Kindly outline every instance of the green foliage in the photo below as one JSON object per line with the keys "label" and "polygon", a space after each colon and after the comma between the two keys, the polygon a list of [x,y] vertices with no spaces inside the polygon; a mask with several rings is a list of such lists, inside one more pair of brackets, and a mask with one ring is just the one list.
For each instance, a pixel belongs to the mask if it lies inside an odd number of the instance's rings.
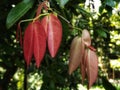
{"label": "green foliage", "polygon": [[120,59],[118,60],[112,60],[110,61],[110,65],[112,69],[120,71],[120,66],[119,62],[120,64]]}
{"label": "green foliage", "polygon": [[105,31],[101,30],[98,29],[97,32],[100,37],[107,38],[107,35]]}
{"label": "green foliage", "polygon": [[103,86],[105,89],[106,90],[118,90],[114,87],[116,86],[113,86],[104,76],[103,78],[102,76]]}
{"label": "green foliage", "polygon": [[115,5],[115,4],[114,0],[105,0],[106,5],[111,6],[109,7],[114,7]]}
{"label": "green foliage", "polygon": [[29,9],[32,8],[33,4],[34,4],[34,0],[25,0],[19,3],[14,7],[12,8],[7,17],[6,24],[6,25],[8,29],[14,25],[24,14],[28,12]]}
{"label": "green foliage", "polygon": [[64,8],[65,4],[70,0],[56,0],[58,4],[59,4],[61,8]]}

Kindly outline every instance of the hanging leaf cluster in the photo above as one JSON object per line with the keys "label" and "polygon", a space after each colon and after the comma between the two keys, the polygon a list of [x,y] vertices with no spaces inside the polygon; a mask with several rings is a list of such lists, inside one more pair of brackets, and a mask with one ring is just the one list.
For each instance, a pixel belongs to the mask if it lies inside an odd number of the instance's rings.
{"label": "hanging leaf cluster", "polygon": [[71,44],[70,50],[70,54],[69,67],[69,72],[70,76],[79,66],[80,68],[80,69],[82,77],[82,83],[85,79],[87,75],[88,81],[88,89],[92,86],[95,81],[96,81],[98,72],[98,58],[95,51],[97,50],[95,48],[91,46],[91,40],[90,35],[88,31],[89,30],[84,30],[82,31],[82,35],[81,37],[77,36],[74,38]]}
{"label": "hanging leaf cluster", "polygon": [[30,62],[34,56],[35,59],[37,68],[39,68],[39,67],[41,63],[41,61],[42,61],[46,51],[46,49],[47,45],[51,56],[52,57],[54,58],[55,57],[60,46],[60,45],[62,38],[62,27],[61,23],[56,15],[52,12],[53,13],[48,13],[44,14],[45,16],[41,19],[38,18],[43,14],[40,14],[41,13],[41,9],[44,8],[47,12],[48,8],[46,4],[46,1],[45,1],[43,2],[39,5],[36,13],[36,17],[31,21],[33,22],[30,22],[25,30],[24,34],[23,43],[24,44],[22,44],[20,23],[18,24],[17,37],[18,39],[18,32],[20,32],[20,40],[21,46],[23,46],[24,57],[28,67],[30,64]]}
{"label": "hanging leaf cluster", "polygon": [[[35,60],[37,68],[39,68],[42,61],[44,57],[46,50],[47,47],[52,58],[54,58],[56,55],[61,43],[62,37],[62,25],[56,14],[55,15],[53,11],[49,12],[48,10],[51,10],[49,6],[47,5],[48,1],[46,0],[39,5],[36,11],[36,15],[34,19],[26,20],[23,21],[31,21],[26,28],[24,34],[23,43],[22,41],[22,37],[20,23],[18,24],[17,35],[17,39],[20,38],[20,43],[23,48],[24,57],[27,64],[28,67],[33,57]],[[79,66],[80,68],[80,69],[82,77],[82,82],[84,81],[87,76],[88,82],[88,89],[91,87],[96,80],[98,72],[98,58],[95,51],[97,50],[95,48],[91,46],[91,38],[89,33],[86,29],[82,31],[82,36],[76,36],[73,40],[71,44],[70,51],[69,70],[69,74],[71,75]],[[44,9],[45,11],[45,13],[41,14],[41,10]],[[19,32],[20,36],[18,38],[18,34]],[[39,17],[44,16],[41,18]]]}

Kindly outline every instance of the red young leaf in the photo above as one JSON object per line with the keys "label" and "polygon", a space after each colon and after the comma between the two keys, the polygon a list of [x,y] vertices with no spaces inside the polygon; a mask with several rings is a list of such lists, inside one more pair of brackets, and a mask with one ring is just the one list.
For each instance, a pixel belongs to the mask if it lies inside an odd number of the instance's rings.
{"label": "red young leaf", "polygon": [[33,26],[34,34],[34,55],[37,67],[38,69],[39,67],[41,62],[44,56],[46,49],[46,36],[45,31],[43,27],[39,21],[35,21],[33,24],[34,28]]}
{"label": "red young leaf", "polygon": [[39,4],[36,12],[36,17],[40,15],[38,14],[40,14],[43,7],[44,7],[45,10],[48,10],[47,4],[46,6],[47,1],[43,1],[43,2]]}
{"label": "red young leaf", "polygon": [[73,71],[77,69],[78,65],[79,66],[82,61],[82,59],[84,51],[84,43],[83,45],[81,37],[76,36],[73,40],[71,44],[70,51],[70,55],[69,68],[69,74],[72,74]]}
{"label": "red young leaf", "polygon": [[57,17],[53,14],[50,14],[49,17],[48,30],[48,48],[52,57],[55,57],[56,54],[60,45],[62,38],[62,27],[61,23]]}
{"label": "red young leaf", "polygon": [[33,34],[34,30],[33,27],[34,29],[33,23],[30,23],[27,27],[24,34],[23,48],[23,49],[25,60],[27,64],[28,67],[32,58],[33,52],[33,36],[34,38]]}
{"label": "red young leaf", "polygon": [[46,21],[41,20],[43,21],[41,22],[47,34],[48,40],[48,48],[50,53],[52,57],[55,57],[56,53],[57,53],[58,49],[60,46],[60,45],[62,38],[62,27],[61,23],[57,17],[53,14],[49,14],[49,16],[45,16],[43,19]]}
{"label": "red young leaf", "polygon": [[98,72],[98,58],[95,52],[89,49],[88,50],[87,63],[87,69],[88,83],[88,89],[92,86],[95,81],[96,81]]}
{"label": "red young leaf", "polygon": [[23,48],[25,60],[27,64],[28,67],[29,65],[31,60],[33,55],[34,55],[37,67],[39,67],[42,59],[43,59],[45,53],[46,47],[46,36],[45,31],[43,27],[38,20],[37,21],[31,22],[26,29],[24,35],[24,39]]}
{"label": "red young leaf", "polygon": [[82,32],[82,36],[83,42],[84,42],[86,46],[90,46],[91,44],[91,38],[89,33],[88,30],[84,29]]}
{"label": "red young leaf", "polygon": [[19,22],[17,27],[16,36],[16,40],[19,41],[20,41],[20,42],[21,47],[23,43],[22,40],[22,34],[20,24],[20,22]]}
{"label": "red young leaf", "polygon": [[48,31],[48,23],[49,17],[47,16],[46,15],[43,19],[42,17],[41,24],[44,28],[46,35],[47,37]]}
{"label": "red young leaf", "polygon": [[45,2],[43,2],[39,4],[36,12],[36,17],[40,15],[38,14],[40,14],[43,7],[43,3]]}

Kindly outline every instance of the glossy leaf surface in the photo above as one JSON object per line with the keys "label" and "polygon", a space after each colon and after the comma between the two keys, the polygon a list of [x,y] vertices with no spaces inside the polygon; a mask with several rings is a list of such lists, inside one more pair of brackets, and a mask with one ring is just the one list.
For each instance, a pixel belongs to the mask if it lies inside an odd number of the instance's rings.
{"label": "glossy leaf surface", "polygon": [[18,20],[26,13],[27,13],[28,10],[33,6],[34,2],[34,0],[23,0],[23,1],[19,3],[13,8],[12,8],[7,17],[6,24],[6,25],[8,29],[14,25],[17,21]]}

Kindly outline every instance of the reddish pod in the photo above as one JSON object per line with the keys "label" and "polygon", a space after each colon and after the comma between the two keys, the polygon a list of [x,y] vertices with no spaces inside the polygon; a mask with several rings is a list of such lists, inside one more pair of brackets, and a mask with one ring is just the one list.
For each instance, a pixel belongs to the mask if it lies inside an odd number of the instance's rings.
{"label": "reddish pod", "polygon": [[47,36],[48,48],[51,56],[54,57],[55,57],[56,54],[60,46],[60,45],[62,38],[62,27],[61,23],[57,17],[56,15],[55,17],[55,15],[51,13],[52,14],[50,14],[47,16],[43,17],[42,21],[41,19],[41,24],[42,24],[45,30]]}

